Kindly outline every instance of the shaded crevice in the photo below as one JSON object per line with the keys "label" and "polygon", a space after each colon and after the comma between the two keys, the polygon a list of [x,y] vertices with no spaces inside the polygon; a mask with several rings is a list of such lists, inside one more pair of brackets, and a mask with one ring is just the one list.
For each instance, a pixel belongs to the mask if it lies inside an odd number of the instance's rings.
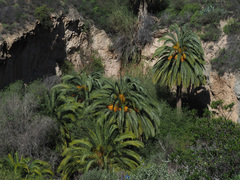
{"label": "shaded crevice", "polygon": [[66,59],[66,44],[64,39],[65,31],[63,22],[62,17],[57,20],[57,26],[53,29],[51,31],[43,28],[41,24],[37,24],[34,30],[24,35],[13,43],[11,47],[9,48],[7,57],[2,51],[1,53],[6,57],[0,61],[6,63],[0,63],[0,88],[4,87],[10,83],[20,79],[27,83],[35,79],[40,78],[47,76],[55,75],[55,70],[57,62],[62,61]]}

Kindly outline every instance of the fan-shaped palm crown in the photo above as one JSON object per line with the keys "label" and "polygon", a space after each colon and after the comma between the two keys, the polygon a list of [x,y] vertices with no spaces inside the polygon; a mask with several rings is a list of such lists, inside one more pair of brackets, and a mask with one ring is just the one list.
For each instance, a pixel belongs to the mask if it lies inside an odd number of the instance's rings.
{"label": "fan-shaped palm crown", "polygon": [[190,87],[191,84],[196,87],[204,83],[205,83],[205,78],[203,74],[204,64],[205,62],[203,56],[204,55],[200,40],[195,34],[189,31],[183,26],[182,30],[175,24],[170,27],[170,33],[166,33],[164,37],[160,38],[159,41],[165,41],[163,46],[159,47],[155,52],[153,56],[159,59],[153,67],[153,82],[155,83],[159,82],[161,85],[170,86],[168,87],[177,86],[182,86],[186,88]]}
{"label": "fan-shaped palm crown", "polygon": [[158,114],[160,112],[154,100],[149,97],[143,87],[141,87],[138,83],[134,81],[126,77],[119,82],[115,82],[115,84],[109,83],[105,84],[102,89],[94,92],[91,96],[93,99],[92,105],[87,108],[95,116],[98,122],[103,125],[105,122],[114,123],[118,125],[122,132],[130,131],[139,137],[143,135],[146,139],[150,136],[154,136],[160,122]]}
{"label": "fan-shaped palm crown", "polygon": [[133,150],[130,149],[134,147],[136,148],[143,147],[143,143],[137,140],[135,140],[136,136],[131,132],[126,132],[120,135],[117,125],[110,125],[101,126],[100,124],[96,124],[95,131],[84,129],[87,134],[87,138],[84,139],[74,140],[71,144],[69,148],[65,149],[62,155],[65,157],[60,164],[58,171],[62,173],[64,179],[68,179],[74,173],[78,172],[80,173],[88,171],[91,168],[95,168],[97,167],[108,170],[108,169],[117,171],[123,169],[128,171],[133,169],[137,167],[140,163],[141,156]]}

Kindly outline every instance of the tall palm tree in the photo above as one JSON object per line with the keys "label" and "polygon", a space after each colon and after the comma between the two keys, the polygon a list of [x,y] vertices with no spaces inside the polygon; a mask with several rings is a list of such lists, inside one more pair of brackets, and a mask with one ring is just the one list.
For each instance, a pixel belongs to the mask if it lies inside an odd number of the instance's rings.
{"label": "tall palm tree", "polygon": [[157,48],[155,52],[153,57],[157,57],[158,60],[153,67],[153,83],[160,83],[160,85],[172,87],[173,86],[177,86],[177,106],[180,111],[182,104],[182,88],[197,87],[205,83],[205,77],[203,73],[205,61],[204,60],[204,54],[201,43],[197,35],[188,30],[184,26],[181,30],[176,23],[170,27],[170,33],[166,33],[159,41],[165,41],[163,46]]}
{"label": "tall palm tree", "polygon": [[86,139],[81,139],[75,140],[71,143],[70,147],[64,150],[62,154],[64,157],[57,171],[62,172],[63,180],[67,179],[75,173],[81,173],[86,172],[90,169],[98,167],[98,168],[117,171],[122,169],[128,171],[133,169],[140,165],[141,156],[136,152],[131,149],[136,148],[143,147],[143,143],[137,140],[135,140],[136,136],[130,132],[126,132],[120,135],[118,125],[112,125],[106,124],[102,127],[100,124],[96,124],[95,131],[88,129],[84,129],[87,135]]}
{"label": "tall palm tree", "polygon": [[143,136],[147,139],[150,136],[155,136],[156,131],[160,123],[159,116],[158,117],[160,111],[155,101],[148,96],[144,88],[138,83],[127,77],[120,80],[120,82],[110,83],[105,84],[102,89],[93,92],[91,96],[93,100],[93,102],[90,106],[86,108],[86,112],[91,114],[96,117],[97,122],[103,125],[106,121],[110,123],[114,123],[118,125],[122,132],[133,132],[139,138]]}

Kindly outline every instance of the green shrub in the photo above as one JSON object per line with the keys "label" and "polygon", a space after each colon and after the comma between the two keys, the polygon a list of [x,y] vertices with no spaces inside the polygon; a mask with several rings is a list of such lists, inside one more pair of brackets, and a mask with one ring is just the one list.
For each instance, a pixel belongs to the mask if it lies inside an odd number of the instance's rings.
{"label": "green shrub", "polygon": [[[215,24],[217,25],[221,19],[223,19],[225,17],[226,13],[223,9],[219,8],[215,8],[212,6],[208,7],[206,7],[203,9],[199,11],[196,11],[192,17],[190,18],[190,22],[193,27],[197,28],[197,29],[202,27],[203,26],[210,24]],[[210,8],[211,7],[213,8]]]}
{"label": "green shrub", "polygon": [[216,24],[209,24],[205,26],[204,29],[204,33],[202,34],[200,34],[200,38],[204,41],[217,41],[219,38],[221,34],[221,31]]}
{"label": "green shrub", "polygon": [[34,14],[37,19],[40,20],[41,23],[45,29],[47,29],[51,27],[52,25],[51,19],[50,16],[51,11],[53,11],[52,9],[47,7],[47,5],[43,5],[41,6],[36,8]]}
{"label": "green shrub", "polygon": [[109,172],[105,170],[99,169],[94,169],[92,170],[87,172],[80,176],[79,175],[79,180],[118,180],[118,178],[116,174]]}
{"label": "green shrub", "polygon": [[240,45],[239,41],[237,41],[235,40],[237,35],[235,35],[228,37],[229,39],[229,44],[227,49],[221,49],[219,52],[217,57],[211,60],[212,68],[216,70],[217,71],[219,75],[223,75],[226,72],[234,72],[239,70],[240,68],[240,60],[239,62],[240,56]]}
{"label": "green shrub", "polygon": [[192,128],[188,129],[189,135],[193,136],[192,143],[187,150],[178,150],[171,155],[172,160],[180,164],[181,168],[187,176],[188,179],[228,179],[234,177],[240,173],[240,169],[239,165],[240,161],[240,155],[239,151],[240,147],[240,126],[228,120],[224,120],[223,118],[214,119],[208,118],[200,118],[202,119],[197,119],[195,124]]}
{"label": "green shrub", "polygon": [[229,34],[227,35],[231,34],[235,34],[239,32],[240,28],[240,22],[237,21],[237,19],[232,19],[228,21],[227,26],[226,24],[223,28],[224,33]]}
{"label": "green shrub", "polygon": [[175,172],[173,172],[169,173],[169,170],[167,165],[165,164],[161,164],[159,165],[152,163],[148,164],[144,164],[135,170],[135,171],[130,174],[130,180],[183,180],[184,178],[184,177],[179,175],[179,173]]}
{"label": "green shrub", "polygon": [[0,166],[0,179],[3,180],[17,180],[21,179],[21,175],[19,174],[15,174],[11,171],[3,169],[2,170]]}
{"label": "green shrub", "polygon": [[183,8],[179,14],[182,16],[183,16],[187,13],[194,13],[199,10],[201,10],[201,5],[197,4],[199,3],[194,3],[192,4],[185,4]]}
{"label": "green shrub", "polygon": [[240,175],[238,175],[233,178],[230,180],[240,180]]}
{"label": "green shrub", "polygon": [[186,0],[180,0],[176,1],[174,0],[170,0],[170,5],[169,3],[170,8],[174,9],[174,11],[180,12],[183,8],[186,3]]}
{"label": "green shrub", "polygon": [[133,13],[130,8],[130,5],[128,1],[114,0],[99,1],[95,0],[88,1],[84,0],[80,0],[80,1],[71,2],[77,6],[80,13],[94,21],[96,26],[105,30],[106,32],[114,34],[123,34],[127,33],[128,34],[133,28],[134,22],[136,22],[136,17]]}
{"label": "green shrub", "polygon": [[63,75],[71,74],[75,72],[74,68],[73,63],[70,62],[66,60],[62,60],[64,61],[59,62],[59,64],[61,71]]}

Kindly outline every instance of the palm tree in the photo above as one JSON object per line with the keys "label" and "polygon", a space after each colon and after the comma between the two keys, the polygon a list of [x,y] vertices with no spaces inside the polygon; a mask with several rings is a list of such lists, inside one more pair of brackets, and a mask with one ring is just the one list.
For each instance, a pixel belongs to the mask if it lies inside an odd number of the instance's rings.
{"label": "palm tree", "polygon": [[16,152],[14,155],[8,154],[8,157],[4,157],[4,158],[0,160],[0,165],[2,165],[4,169],[10,170],[11,171],[16,175],[18,174],[22,176],[22,178],[31,177],[33,178],[37,176],[41,176],[50,177],[54,176],[54,174],[52,170],[51,171],[51,167],[47,162],[40,160],[36,160],[32,161],[32,159],[28,157],[27,158],[23,158],[23,155],[21,156]]}
{"label": "palm tree", "polygon": [[90,75],[83,73],[75,75],[67,75],[62,77],[62,83],[54,86],[51,91],[51,94],[47,96],[46,106],[49,112],[47,113],[50,115],[55,119],[56,119],[60,126],[60,139],[62,143],[62,148],[68,147],[71,140],[71,134],[67,125],[73,123],[79,118],[84,107],[86,102],[85,100],[89,99],[91,92],[101,87],[102,85],[102,77],[100,73],[94,73]]}
{"label": "palm tree", "polygon": [[112,125],[106,124],[102,127],[100,124],[96,124],[95,131],[88,129],[84,129],[87,135],[85,139],[74,140],[71,144],[69,148],[66,148],[62,154],[65,157],[60,164],[58,171],[62,172],[63,180],[67,179],[75,173],[81,173],[86,172],[90,169],[97,167],[103,169],[117,171],[122,169],[128,171],[134,169],[140,165],[141,156],[132,149],[135,148],[143,147],[143,143],[137,140],[135,140],[136,136],[130,132],[126,132],[120,135],[118,125]]}
{"label": "palm tree", "polygon": [[134,81],[126,77],[119,82],[115,82],[115,84],[110,83],[106,83],[103,88],[93,92],[91,96],[93,100],[93,104],[86,108],[86,112],[89,114],[91,113],[96,118],[97,122],[103,125],[106,121],[110,123],[114,123],[118,125],[122,132],[132,132],[139,138],[143,135],[146,139],[150,136],[155,136],[156,131],[160,123],[158,113],[160,112],[157,105],[155,101],[148,96],[144,88]]}
{"label": "palm tree", "polygon": [[177,86],[177,107],[180,111],[182,104],[182,88],[197,87],[205,83],[205,77],[203,73],[205,61],[204,60],[204,54],[201,43],[197,35],[189,31],[184,27],[181,30],[176,23],[170,27],[170,33],[166,33],[159,41],[165,41],[163,46],[156,49],[154,56],[158,58],[158,60],[153,67],[153,83],[160,83],[160,85],[167,86],[171,88],[173,86]]}
{"label": "palm tree", "polygon": [[53,89],[57,89],[60,90],[61,95],[75,97],[77,103],[78,102],[82,102],[89,98],[92,91],[98,89],[102,87],[103,79],[101,73],[95,73],[88,75],[85,73],[79,73],[81,74],[71,75],[66,75],[62,77],[62,83],[55,86],[54,87]]}

